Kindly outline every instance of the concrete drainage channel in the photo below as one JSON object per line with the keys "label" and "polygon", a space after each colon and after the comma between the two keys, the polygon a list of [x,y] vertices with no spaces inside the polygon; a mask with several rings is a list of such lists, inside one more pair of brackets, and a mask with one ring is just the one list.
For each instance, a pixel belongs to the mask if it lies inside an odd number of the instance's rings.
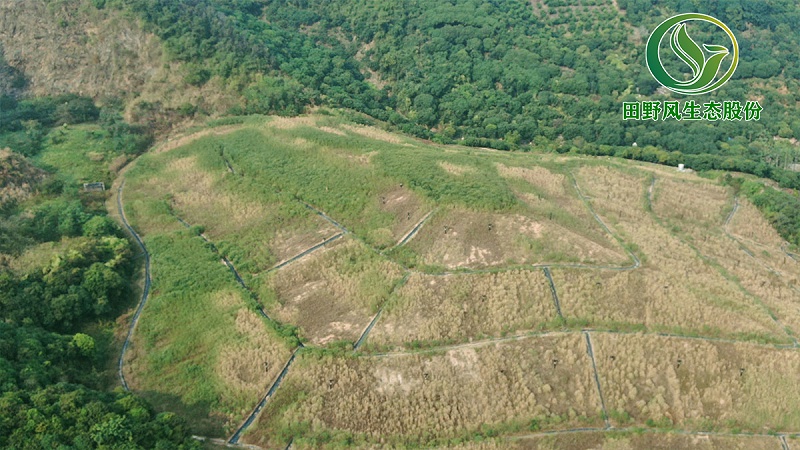
{"label": "concrete drainage channel", "polygon": [[287,374],[289,369],[296,357],[303,347],[301,346],[294,350],[292,355],[272,385],[267,392],[244,422],[234,433],[227,442],[230,444],[237,444],[242,435],[256,419],[265,406],[268,401],[279,387],[281,383]]}

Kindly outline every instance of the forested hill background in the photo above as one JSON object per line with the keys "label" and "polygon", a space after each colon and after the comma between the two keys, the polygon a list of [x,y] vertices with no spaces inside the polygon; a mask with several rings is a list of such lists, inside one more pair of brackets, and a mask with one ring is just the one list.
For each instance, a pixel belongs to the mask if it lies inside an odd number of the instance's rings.
{"label": "forested hill background", "polygon": [[[165,66],[173,64],[162,82],[205,93],[164,112],[165,105],[144,96],[129,109],[134,120],[156,122],[204,112],[298,114],[311,105],[346,107],[393,124],[404,132],[441,141],[508,149],[530,144],[547,149],[617,155],[672,164],[681,161],[700,169],[734,169],[774,178],[785,186],[800,187],[800,178],[784,169],[796,163],[800,128],[797,103],[800,92],[800,33],[800,6],[789,0],[752,1],[622,0],[295,0],[97,0],[78,2],[47,1],[49,11],[66,11],[58,26],[68,28],[80,21],[73,16],[92,13],[107,25],[115,13],[160,38]],[[685,99],[660,89],[644,65],[644,46],[649,33],[660,21],[678,12],[702,12],[718,17],[735,31],[741,48],[741,61],[733,80],[702,100],[759,100],[764,108],[760,122],[644,122],[620,120],[623,101]],[[155,52],[143,37],[134,45],[127,42],[128,51]],[[130,73],[131,78],[164,69],[152,60],[137,73]],[[137,98],[139,86],[121,83],[129,99]],[[228,98],[205,101],[205,97],[222,96],[223,91]],[[692,36],[702,43],[704,34]]]}
{"label": "forested hill background", "polygon": [[[778,171],[796,162],[800,122],[797,112],[800,47],[800,6],[789,0],[768,1],[534,0],[479,1],[475,0],[317,0],[280,1],[234,0],[130,0],[105,6],[131,9],[143,20],[146,28],[162,38],[169,57],[188,63],[187,81],[199,85],[215,76],[239,88],[245,99],[233,112],[294,114],[315,103],[351,108],[392,123],[411,134],[505,149],[529,143],[607,154],[617,151],[598,146],[631,146],[635,141],[648,158],[667,163],[679,159],[656,150],[725,157],[688,160],[696,166],[736,169],[781,179],[792,176]],[[734,29],[741,47],[741,63],[732,81],[703,99],[759,100],[765,109],[761,122],[666,122],[646,123],[620,120],[622,101],[670,99],[644,67],[644,45],[651,30],[664,19],[678,12],[700,12],[716,16]],[[795,177],[785,185],[798,185]]]}

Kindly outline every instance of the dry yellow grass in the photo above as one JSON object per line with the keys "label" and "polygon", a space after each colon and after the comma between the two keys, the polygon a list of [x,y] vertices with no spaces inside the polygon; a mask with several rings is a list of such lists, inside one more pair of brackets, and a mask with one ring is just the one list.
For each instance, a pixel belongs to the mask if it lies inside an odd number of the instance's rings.
{"label": "dry yellow grass", "polygon": [[751,202],[745,198],[739,197],[738,199],[739,207],[730,222],[727,229],[730,233],[739,238],[758,245],[775,250],[779,250],[784,241],[777,232]]}
{"label": "dry yellow grass", "polygon": [[510,179],[521,179],[528,183],[536,190],[535,194],[524,192],[516,192],[539,215],[549,212],[548,209],[555,206],[559,209],[567,211],[574,219],[574,223],[570,224],[572,232],[576,232],[587,237],[612,249],[617,250],[617,243],[600,228],[583,202],[577,194],[571,181],[565,175],[553,172],[543,167],[532,165],[528,165],[524,167],[508,166],[501,164],[496,164],[498,172],[501,176]]}
{"label": "dry yellow grass", "polygon": [[[167,346],[173,345],[189,352],[186,360],[180,362],[180,367],[165,366],[144,353],[143,333],[134,333],[125,365],[125,377],[132,389],[161,407],[193,417],[192,430],[217,434],[229,431],[245,418],[255,404],[256,400],[273,381],[290,355],[289,350],[276,334],[267,330],[266,324],[247,308],[241,291],[218,290],[194,299],[198,303],[197,308],[213,315],[216,330],[196,330],[190,345],[179,336],[185,331],[161,330],[155,348],[162,358]],[[197,399],[191,396],[208,394],[194,392],[192,384],[198,381],[184,376],[187,365],[210,368],[202,382],[207,386],[213,386],[219,396],[218,404],[212,405],[196,404]],[[141,326],[152,327],[152,321],[147,321],[147,308]],[[181,328],[180,318],[175,316],[173,325]],[[225,336],[214,335],[225,328]],[[157,301],[158,292],[154,292],[152,302]],[[188,344],[190,349],[183,349]]]}
{"label": "dry yellow grass", "polygon": [[[244,441],[255,445],[277,446],[275,431],[290,424],[309,423],[309,433],[318,433],[331,430],[364,435],[379,445],[394,440],[426,441],[431,436],[442,438],[469,434],[482,426],[495,427],[515,423],[525,426],[536,418],[544,429],[561,429],[579,426],[597,426],[602,424],[600,405],[583,336],[558,334],[516,341],[456,348],[439,353],[365,358],[340,357],[302,358],[293,366],[272,404],[287,407],[278,414],[267,407]],[[555,359],[559,360],[555,368],[551,362]]]}
{"label": "dry yellow grass", "polygon": [[631,272],[619,273],[605,273],[554,269],[553,273],[565,316],[586,319],[591,323],[606,322],[640,323],[651,329],[669,329],[680,328],[704,334],[740,335],[748,334],[788,341],[788,337],[766,312],[733,281],[727,278],[716,268],[703,259],[691,248],[658,223],[643,208],[647,186],[645,177],[602,167],[585,167],[579,173],[579,182],[599,214],[622,235],[626,241],[637,245],[647,259],[641,268]]}
{"label": "dry yellow grass", "polygon": [[367,167],[372,166],[372,158],[379,153],[374,151],[365,153],[357,154],[345,152],[336,152],[337,156],[343,157],[350,161],[354,162],[362,166]]}
{"label": "dry yellow grass", "polygon": [[[465,442],[460,444],[431,447],[436,449],[461,450],[552,450],[575,449],[610,450],[677,450],[688,449],[711,450],[781,450],[781,443],[778,436],[747,436],[689,435],[666,432],[645,432],[641,433],[614,431],[609,432],[595,431],[559,434],[548,434],[526,437],[502,437]],[[382,446],[374,444],[365,444],[348,447],[362,450],[388,448],[405,448],[400,446]],[[326,448],[296,440],[291,447],[298,450]],[[791,440],[788,441],[791,449]]]}
{"label": "dry yellow grass", "polygon": [[500,175],[507,178],[520,178],[540,189],[545,193],[554,197],[569,197],[566,193],[565,184],[567,180],[565,176],[561,174],[554,173],[543,167],[533,165],[524,167],[507,166],[503,164],[497,164],[496,166]]}
{"label": "dry yellow grass", "polygon": [[707,435],[697,436],[672,433],[647,432],[643,433],[618,433],[589,432],[564,435],[546,436],[540,436],[494,444],[496,446],[466,445],[462,449],[501,448],[540,450],[580,449],[607,450],[635,450],[639,449],[658,450],[673,450],[686,449],[709,450],[781,450],[781,444],[778,437],[750,436],[715,436]]}
{"label": "dry yellow grass", "polygon": [[239,197],[225,192],[219,181],[222,174],[215,176],[198,166],[196,157],[191,156],[171,161],[163,175],[158,180],[159,188],[171,195],[173,207],[182,213],[182,217],[191,223],[202,224],[210,236],[217,234],[218,229],[228,229],[232,227],[247,227],[254,226],[257,221],[264,218],[270,210],[270,206],[243,200]]}
{"label": "dry yellow grass", "polygon": [[346,136],[346,133],[341,130],[334,128],[326,126],[321,126],[316,129],[330,133],[331,133],[342,136]]}
{"label": "dry yellow grass", "polygon": [[[235,333],[238,338],[228,346],[223,347],[215,366],[214,370],[219,379],[223,381],[223,395],[227,398],[239,398],[248,399],[253,406],[257,398],[262,395],[278,375],[289,355],[285,347],[276,342],[275,337],[269,333],[265,332],[265,324],[254,312],[248,309],[242,308],[235,312]],[[243,305],[242,299],[230,295],[229,300],[240,305],[226,305],[226,307]],[[250,411],[250,407],[238,411],[239,417],[243,417]]]}
{"label": "dry yellow grass", "polygon": [[8,267],[13,271],[20,275],[27,273],[35,269],[41,268],[50,264],[53,257],[63,252],[86,238],[77,237],[77,238],[62,237],[60,241],[56,242],[46,242],[26,248],[20,255],[8,258]]}
{"label": "dry yellow grass", "polygon": [[700,177],[689,167],[686,169],[691,169],[683,172],[679,171],[676,166],[666,166],[654,163],[644,162],[640,161],[626,160],[623,165],[630,166],[635,166],[643,170],[660,178],[668,178],[678,180],[683,180],[695,182],[704,181],[704,179]]}
{"label": "dry yellow grass", "polygon": [[659,178],[654,189],[652,206],[653,210],[659,217],[686,222],[695,222],[707,227],[722,225],[731,209],[731,197],[725,188],[706,182],[701,183],[685,181],[678,181],[666,178]]}
{"label": "dry yellow grass", "polygon": [[794,381],[800,368],[800,353],[791,349],[782,350],[752,344],[713,342],[690,339],[668,338],[649,335],[618,335],[598,333],[592,335],[599,375],[607,408],[611,414],[613,426],[624,426],[628,421],[614,411],[629,414],[631,424],[643,424],[649,420],[686,429],[701,429],[716,426],[725,429],[740,428],[744,430],[763,433],[771,430],[795,432],[800,428],[800,385]]}
{"label": "dry yellow grass", "polygon": [[432,203],[413,191],[405,187],[398,186],[381,193],[376,200],[379,204],[378,209],[391,214],[393,217],[390,228],[379,228],[372,231],[374,241],[380,243],[382,235],[390,236],[391,242],[395,244],[406,236],[413,228],[416,224],[432,211],[433,207]]}
{"label": "dry yellow grass", "polygon": [[[128,187],[129,197],[151,199],[165,198],[179,217],[190,224],[203,226],[205,235],[211,240],[217,242],[228,240],[235,246],[247,242],[246,247],[242,249],[254,266],[255,271],[264,271],[274,264],[292,257],[338,232],[335,227],[314,213],[301,218],[288,218],[280,203],[269,203],[252,198],[233,194],[226,182],[228,173],[222,170],[217,173],[201,168],[197,155],[168,159],[162,172],[144,181],[133,180]],[[175,222],[167,226],[176,229],[183,228],[173,217],[159,218],[152,214],[140,215],[144,222],[137,219],[136,225],[144,234],[164,229],[166,220]],[[137,206],[135,199],[131,204],[134,214]],[[245,242],[242,236],[248,237]]]}
{"label": "dry yellow grass", "polygon": [[8,148],[0,149],[0,206],[9,201],[23,201],[31,195],[37,184],[45,178],[46,173],[42,170],[32,165],[26,160],[12,151]]}
{"label": "dry yellow grass", "polygon": [[266,126],[282,130],[291,129],[303,126],[315,126],[318,120],[313,116],[284,117],[274,116],[267,121]]}
{"label": "dry yellow grass", "polygon": [[788,339],[779,326],[773,322],[767,314],[733,286],[723,285],[703,285],[705,275],[681,272],[673,274],[648,268],[643,268],[632,271],[620,272],[573,269],[551,269],[559,297],[562,311],[567,319],[575,319],[589,326],[601,328],[623,324],[634,326],[644,326],[647,330],[734,337],[743,336],[765,338],[788,343]]}
{"label": "dry yellow grass", "polygon": [[454,164],[442,161],[438,163],[442,169],[451,174],[458,176],[468,175],[476,172],[476,168],[473,167]]}
{"label": "dry yellow grass", "polygon": [[359,125],[354,125],[344,124],[342,128],[368,138],[386,142],[396,144],[400,144],[404,142],[399,136],[382,130],[377,128]]}
{"label": "dry yellow grass", "polygon": [[800,330],[800,311],[797,307],[800,302],[800,292],[796,288],[800,283],[800,265],[780,251],[779,247],[772,246],[766,248],[762,246],[747,248],[748,241],[740,242],[735,238],[724,234],[722,230],[693,222],[680,222],[668,218],[669,223],[677,223],[686,239],[690,240],[701,254],[720,266],[734,285],[740,286],[766,306],[780,321],[795,333]]}
{"label": "dry yellow grass", "polygon": [[401,268],[377,256],[360,243],[350,238],[342,238],[321,249],[311,257],[304,258],[271,274],[267,283],[269,289],[275,292],[278,302],[270,312],[281,322],[298,325],[303,336],[315,344],[324,344],[341,340],[356,341],[379,307],[387,298],[394,283],[402,277]]}
{"label": "dry yellow grass", "polygon": [[598,242],[557,224],[546,216],[538,217],[509,213],[496,213],[473,211],[460,208],[448,208],[435,213],[407,246],[417,251],[423,264],[439,265],[449,269],[460,268],[481,268],[514,264],[548,263],[562,261],[580,261],[586,263],[625,264],[625,257],[617,246],[609,240]]}
{"label": "dry yellow grass", "polygon": [[203,137],[212,135],[217,136],[225,135],[242,128],[242,125],[230,125],[206,129],[186,135],[174,137],[155,147],[152,151],[156,153],[166,152],[189,144]]}
{"label": "dry yellow grass", "polygon": [[319,223],[319,228],[303,232],[285,229],[278,231],[269,246],[270,249],[275,256],[277,263],[282,262],[291,258],[316,245],[340,232],[338,229],[328,222]]}
{"label": "dry yellow grass", "polygon": [[509,272],[485,274],[437,276],[414,274],[403,287],[398,290],[370,335],[369,342],[381,345],[389,344],[398,345],[414,341],[462,341],[483,336],[499,336],[505,332],[534,329],[556,319],[556,312],[547,280],[542,271],[517,270]]}

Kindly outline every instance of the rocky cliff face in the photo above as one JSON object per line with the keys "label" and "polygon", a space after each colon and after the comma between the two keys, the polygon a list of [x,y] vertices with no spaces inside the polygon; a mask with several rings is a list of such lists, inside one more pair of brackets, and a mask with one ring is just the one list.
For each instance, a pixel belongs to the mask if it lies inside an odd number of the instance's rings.
{"label": "rocky cliff face", "polygon": [[[117,11],[99,10],[77,1],[0,0],[0,47],[8,64],[27,77],[27,89],[34,95],[58,94],[72,92],[95,97],[108,95],[121,96],[138,90],[151,78],[157,75],[161,65],[161,46],[155,37],[142,31],[135,19],[126,16]],[[10,87],[10,77],[6,73],[5,86]]]}

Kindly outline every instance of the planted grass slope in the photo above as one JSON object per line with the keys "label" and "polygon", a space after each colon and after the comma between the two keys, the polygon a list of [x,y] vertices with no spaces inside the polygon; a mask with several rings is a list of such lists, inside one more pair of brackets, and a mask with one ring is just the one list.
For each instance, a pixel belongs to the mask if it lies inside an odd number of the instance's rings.
{"label": "planted grass slope", "polygon": [[186,231],[146,235],[145,244],[151,252],[153,281],[151,297],[142,315],[129,352],[129,359],[126,363],[126,376],[132,389],[143,394],[157,404],[186,415],[197,432],[218,435],[226,433],[248,413],[253,401],[273,379],[290,353],[287,345],[248,306],[248,296],[233,280],[228,270],[202,240]]}
{"label": "planted grass slope", "polygon": [[[144,235],[181,236],[204,247],[177,219],[196,226],[235,265],[271,317],[299,327],[299,335],[308,345],[337,348],[354,343],[377,312],[381,313],[362,350],[370,354],[384,349],[421,348],[474,341],[466,346],[420,354],[351,357],[325,350],[302,350],[283,383],[242,440],[268,447],[286,445],[292,438],[299,449],[356,442],[418,445],[504,433],[604,426],[602,410],[591,398],[598,395],[583,333],[575,333],[490,343],[486,340],[560,328],[591,327],[597,355],[607,330],[622,329],[792,344],[777,307],[771,317],[770,291],[756,289],[717,260],[740,248],[721,245],[715,254],[696,242],[739,239],[724,226],[732,204],[731,194],[713,183],[651,166],[599,162],[587,158],[501,153],[454,147],[438,148],[364,127],[345,126],[337,117],[315,116],[292,119],[263,119],[217,136],[209,135],[175,149],[142,158],[130,172],[126,209]],[[662,416],[642,414],[637,405],[651,397],[628,392],[630,399],[614,403],[612,421],[629,421],[649,427],[666,426]],[[709,411],[705,422],[679,422],[684,429],[755,429],[762,425],[744,418],[732,423],[730,411]],[[607,376],[637,378],[642,372],[633,364],[617,374],[601,358],[597,359],[597,375],[604,390]],[[588,382],[549,377],[572,363],[582,367],[572,375],[586,374]],[[287,361],[289,348],[277,338],[257,346],[283,356],[278,367]],[[791,431],[790,424],[776,419],[783,409],[761,411],[776,430]],[[494,400],[504,390],[527,406],[524,412]],[[550,267],[563,315],[560,319],[542,266]],[[466,250],[493,241],[499,244],[482,250],[486,258],[469,260]],[[467,370],[452,361],[467,358],[481,381],[462,379]],[[211,252],[208,260],[234,288],[233,277]],[[147,331],[167,347],[179,336]],[[220,354],[224,339],[209,339],[208,354]],[[526,374],[497,386],[502,370]],[[234,380],[230,375],[207,392],[221,393]],[[165,240],[163,254],[181,253],[179,244]],[[749,234],[734,215],[728,226],[739,234]],[[534,355],[515,350],[522,342],[542,350]],[[775,380],[789,377],[793,367],[776,367]],[[687,202],[658,203],[673,195],[694,197]],[[756,382],[759,399],[776,392]],[[402,247],[396,244],[432,212]],[[447,262],[437,247],[456,249]],[[758,264],[769,265],[777,262],[771,251]],[[640,268],[628,256],[631,249],[643,261]],[[155,298],[180,289],[177,284],[155,294]],[[775,248],[775,239],[759,241],[762,248]],[[251,396],[248,408],[264,393],[263,389]],[[210,324],[193,332],[216,333]],[[670,338],[633,335],[628,340]],[[154,377],[149,385],[155,393],[161,388]],[[235,287],[245,305],[248,293]],[[181,396],[195,388],[179,385]],[[322,240],[345,234],[321,247]],[[434,385],[424,378],[436,372]],[[275,374],[263,377],[265,388]],[[276,263],[293,261],[275,271]],[[171,317],[173,325],[185,311]],[[294,261],[293,256],[315,249]],[[537,391],[547,384],[552,392]]]}
{"label": "planted grass slope", "polygon": [[[516,431],[527,429],[533,421],[551,429],[603,425],[599,415],[600,405],[583,339],[580,335],[554,335],[513,342],[469,346],[428,354],[404,354],[381,357],[332,357],[306,353],[291,371],[274,402],[268,405],[247,441],[268,448],[279,447],[287,436],[295,436],[299,445],[322,445],[349,436],[355,443],[368,441],[381,444],[422,444],[435,437],[441,442],[469,436],[486,428]],[[556,368],[551,365],[554,358],[560,360]]]}
{"label": "planted grass slope", "polygon": [[[718,198],[713,202],[709,199],[705,206],[688,204],[678,212],[673,208],[659,206],[668,202],[663,199],[678,197],[696,198],[711,190],[706,187],[702,188],[694,183],[677,183],[666,179],[656,184],[655,194],[657,194],[654,211],[675,229],[703,255],[715,264],[719,265],[726,275],[750,296],[756,298],[759,304],[793,335],[800,329],[800,312],[797,307],[800,301],[800,291],[797,287],[800,276],[800,264],[781,251],[781,244],[775,240],[775,232],[765,232],[763,225],[756,220],[751,227],[737,221],[738,232],[752,236],[758,231],[766,233],[762,239],[769,243],[765,245],[746,239],[738,238],[728,231],[721,218],[721,214],[714,214],[714,227],[700,220],[707,209],[720,211],[722,207],[733,204],[731,199],[718,190]],[[692,215],[690,220],[677,221],[684,214]],[[730,220],[734,219],[739,212],[737,208]],[[747,203],[743,208],[746,213]]]}
{"label": "planted grass slope", "polygon": [[617,335],[599,334],[594,336],[596,356],[607,405],[614,426],[645,425],[691,429],[709,429],[715,427],[763,432],[800,429],[800,389],[792,376],[800,369],[800,354],[794,349],[770,349],[748,343],[707,342],[636,335]]}
{"label": "planted grass slope", "polygon": [[402,276],[401,268],[373,253],[362,244],[349,236],[328,245],[309,258],[305,258],[270,275],[269,287],[280,303],[272,310],[281,322],[296,324],[301,328],[303,337],[313,344],[322,345],[338,341],[355,342],[378,309],[387,299],[393,286]]}
{"label": "planted grass slope", "polygon": [[380,320],[370,335],[369,344],[376,347],[389,346],[415,347],[464,341],[489,336],[501,336],[516,330],[532,330],[557,327],[557,317],[549,285],[541,270],[520,270],[482,274],[456,274],[444,276],[413,274],[404,285],[397,290],[391,303],[387,305]]}
{"label": "planted grass slope", "polygon": [[[609,167],[595,166],[583,168],[576,172],[577,180],[584,188],[598,214],[627,241],[635,245],[645,261],[640,269],[624,272],[565,269],[556,268],[552,271],[566,319],[581,325],[599,328],[623,328],[706,336],[735,337],[781,343],[791,342],[784,330],[754,298],[707,260],[688,243],[676,236],[676,231],[659,222],[647,204],[650,177],[647,172],[614,169]],[[712,197],[697,209],[715,211]],[[724,220],[723,206],[717,202],[716,209],[720,217],[718,225]],[[679,214],[687,209],[676,208]]]}

